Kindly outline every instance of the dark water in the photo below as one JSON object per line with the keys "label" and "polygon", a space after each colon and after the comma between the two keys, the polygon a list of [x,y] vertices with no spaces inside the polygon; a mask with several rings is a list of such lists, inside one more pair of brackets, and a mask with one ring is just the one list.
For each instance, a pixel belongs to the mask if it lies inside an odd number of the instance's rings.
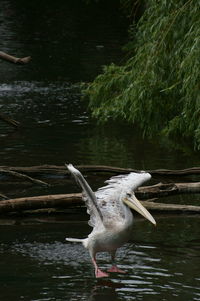
{"label": "dark water", "polygon": [[[199,217],[191,216],[180,216],[157,217],[158,226],[156,230],[144,220],[136,220],[132,241],[128,243],[118,251],[118,258],[119,266],[125,270],[127,274],[113,275],[107,280],[95,280],[88,252],[80,245],[63,242],[66,236],[84,236],[90,231],[85,221],[79,221],[78,214],[76,219],[66,222],[49,220],[40,218],[33,225],[30,219],[14,225],[2,225],[0,251],[1,259],[0,266],[1,300],[133,300],[200,300],[200,281],[199,270],[200,262]],[[109,257],[105,254],[100,254],[99,261],[100,266],[105,270],[109,267]]]}
{"label": "dark water", "polygon": [[[123,56],[120,49],[126,40],[126,22],[117,9],[116,1],[86,5],[81,1],[1,1],[0,20],[1,50],[20,57],[32,55],[32,62],[25,66],[19,66],[0,61],[0,112],[9,115],[23,124],[23,128],[19,131],[14,130],[4,123],[0,121],[0,165],[19,166],[28,166],[42,164],[53,164],[62,165],[66,162],[77,164],[101,164],[142,169],[154,169],[158,168],[181,169],[199,165],[199,154],[192,151],[186,142],[181,148],[175,149],[167,142],[155,137],[149,140],[143,139],[140,132],[135,127],[114,123],[99,127],[91,118],[85,103],[80,100],[79,82],[93,79],[100,71],[102,65],[111,62],[120,62]],[[22,219],[0,219],[0,300],[29,300],[33,301],[46,300],[181,300],[200,300],[200,264],[199,215],[189,216],[184,215],[174,216],[156,216],[158,226],[155,228],[142,219],[136,219],[132,240],[119,250],[118,257],[119,265],[128,272],[124,275],[113,275],[107,280],[95,281],[88,253],[80,245],[65,243],[65,237],[84,237],[91,231],[87,225],[85,212],[75,210],[67,215],[54,218],[43,217]],[[32,195],[50,193],[72,192],[77,188],[69,182],[64,186],[59,184],[47,189],[35,187],[27,188],[7,185],[5,181],[0,183],[0,191],[10,196]],[[104,270],[109,266],[109,258],[103,253],[99,258],[100,264]],[[103,179],[90,177],[89,179],[95,188],[103,184]],[[193,203],[199,196],[189,196],[187,200]],[[176,201],[183,201],[181,196]],[[161,179],[152,179],[156,182]]]}

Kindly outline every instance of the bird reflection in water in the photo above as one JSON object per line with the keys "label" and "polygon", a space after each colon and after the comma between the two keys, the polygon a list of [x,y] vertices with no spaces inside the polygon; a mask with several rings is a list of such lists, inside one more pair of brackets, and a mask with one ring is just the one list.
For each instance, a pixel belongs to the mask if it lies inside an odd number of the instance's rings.
{"label": "bird reflection in water", "polygon": [[117,288],[121,288],[125,286],[124,285],[120,283],[114,282],[112,280],[108,280],[104,278],[100,279],[98,279],[98,281],[96,285],[93,288],[90,295],[89,301],[115,301],[119,300],[118,297],[118,295],[116,291]]}

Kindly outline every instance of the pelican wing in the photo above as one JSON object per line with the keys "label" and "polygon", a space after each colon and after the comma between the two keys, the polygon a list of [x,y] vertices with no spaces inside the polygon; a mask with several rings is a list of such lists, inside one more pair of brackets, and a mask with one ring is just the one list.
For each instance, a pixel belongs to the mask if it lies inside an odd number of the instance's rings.
{"label": "pelican wing", "polygon": [[66,165],[66,166],[70,172],[74,177],[83,190],[83,200],[85,201],[87,208],[87,213],[90,214],[90,219],[88,223],[89,225],[93,227],[98,226],[103,226],[103,216],[99,207],[95,193],[94,193],[89,185],[80,172],[80,171],[75,168],[73,168],[75,167],[71,164]]}
{"label": "pelican wing", "polygon": [[151,175],[148,173],[143,172],[139,173],[131,173],[127,175],[123,175],[115,176],[106,181],[107,185],[103,187],[99,188],[95,194],[97,199],[98,205],[104,218],[104,224],[108,224],[111,220],[114,223],[119,223],[125,219],[125,208],[123,203],[123,199],[128,195],[133,194],[135,189],[151,178]]}
{"label": "pelican wing", "polygon": [[125,217],[125,206],[122,199],[126,198],[127,194],[131,195],[137,187],[143,184],[143,183],[151,178],[151,174],[143,172],[139,173],[131,173],[127,175],[123,175],[115,176],[106,181],[106,186],[100,188],[94,193],[89,185],[80,172],[70,164],[66,166],[70,172],[75,178],[83,190],[83,199],[85,202],[87,207],[87,211],[90,215],[90,219],[88,223],[90,226],[98,228],[106,226],[110,224],[116,224],[124,221]]}

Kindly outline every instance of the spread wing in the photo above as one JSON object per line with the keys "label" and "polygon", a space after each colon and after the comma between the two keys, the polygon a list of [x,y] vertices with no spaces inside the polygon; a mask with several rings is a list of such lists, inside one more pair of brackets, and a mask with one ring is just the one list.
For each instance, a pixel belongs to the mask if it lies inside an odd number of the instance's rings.
{"label": "spread wing", "polygon": [[106,181],[107,185],[99,189],[94,193],[87,182],[79,171],[70,164],[66,165],[68,169],[82,188],[83,190],[83,199],[86,203],[87,211],[90,215],[89,225],[93,227],[98,227],[109,224],[111,221],[115,222],[119,222],[125,220],[125,206],[123,202],[123,198],[130,194],[131,195],[137,187],[143,184],[143,183],[151,178],[151,175],[148,173],[132,173],[125,175],[115,176]]}
{"label": "spread wing", "polygon": [[89,225],[93,227],[98,226],[103,226],[103,217],[100,209],[98,205],[97,199],[95,193],[94,193],[89,185],[80,172],[80,171],[75,168],[73,168],[75,167],[71,164],[66,165],[66,166],[70,172],[74,177],[83,190],[83,200],[85,201],[87,208],[87,213],[90,214],[90,219],[88,223]]}
{"label": "spread wing", "polygon": [[99,188],[95,194],[97,199],[98,205],[102,213],[104,220],[104,224],[111,222],[109,221],[118,222],[125,220],[125,206],[122,199],[126,198],[128,194],[129,195],[133,194],[137,187],[138,187],[151,178],[151,175],[148,173],[143,172],[139,173],[131,173],[127,175],[123,175],[115,176],[106,181],[107,185],[103,187]]}

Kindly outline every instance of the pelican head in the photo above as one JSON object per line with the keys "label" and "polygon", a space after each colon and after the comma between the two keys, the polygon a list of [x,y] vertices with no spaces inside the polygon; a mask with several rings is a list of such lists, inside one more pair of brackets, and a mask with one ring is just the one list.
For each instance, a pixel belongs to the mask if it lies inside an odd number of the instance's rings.
{"label": "pelican head", "polygon": [[141,203],[136,197],[134,193],[130,194],[128,193],[126,197],[123,200],[123,201],[126,205],[132,209],[133,209],[150,221],[152,224],[156,225],[156,222],[152,215],[149,212]]}

